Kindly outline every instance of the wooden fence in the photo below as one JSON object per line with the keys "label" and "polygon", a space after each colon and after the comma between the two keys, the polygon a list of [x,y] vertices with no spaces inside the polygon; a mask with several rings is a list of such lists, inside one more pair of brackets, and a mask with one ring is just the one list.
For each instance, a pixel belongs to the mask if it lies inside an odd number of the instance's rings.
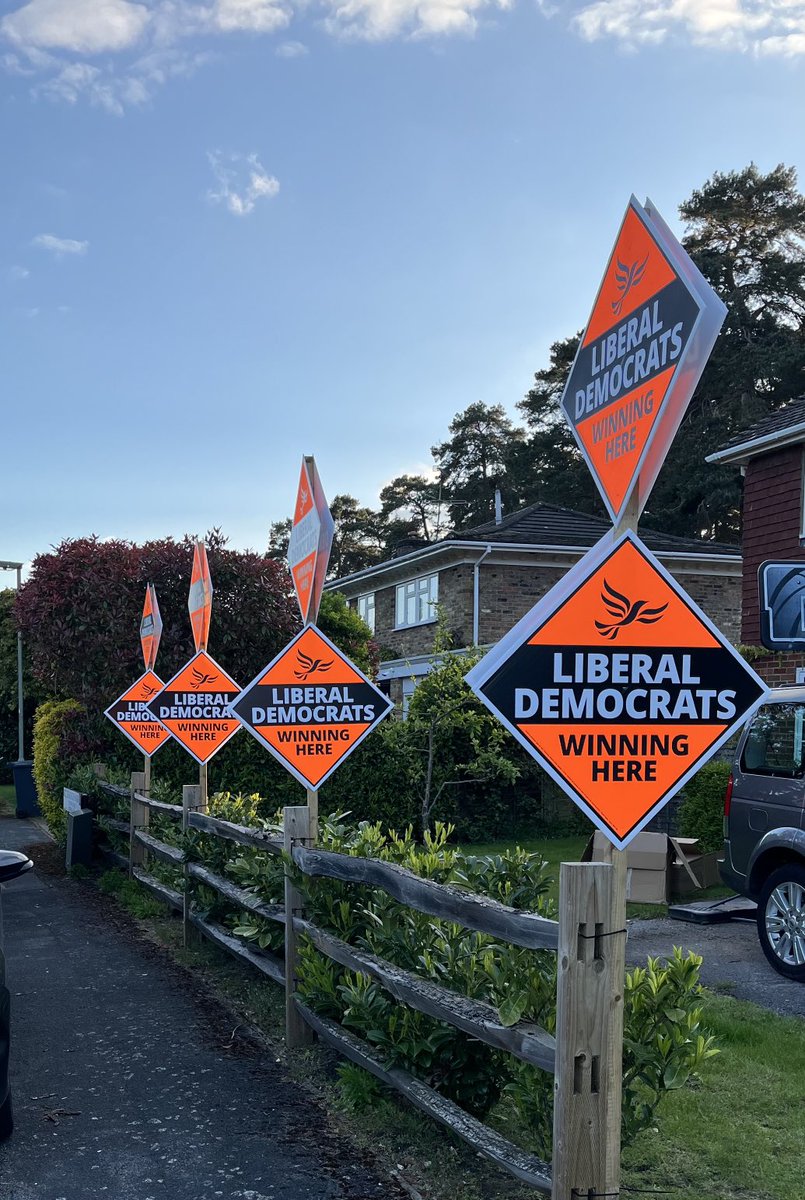
{"label": "wooden fence", "polygon": [[[129,837],[129,857],[112,854],[141,884],[183,916],[186,937],[195,931],[285,988],[287,1045],[294,1048],[310,1042],[314,1034],[382,1081],[500,1167],[555,1200],[574,1200],[619,1195],[624,930],[607,929],[607,917],[615,908],[613,891],[618,885],[615,868],[605,863],[561,864],[559,922],[511,908],[492,899],[419,877],[400,865],[321,850],[312,844],[308,807],[284,808],[282,839],[201,812],[201,789],[195,784],[183,788],[183,806],[161,803],[144,794],[145,776],[134,773],[130,790],[101,782],[104,792],[130,803],[130,822],[104,816],[105,826]],[[192,830],[285,858],[305,875],[380,888],[399,903],[417,911],[528,949],[555,951],[559,957],[556,1036],[525,1020],[506,1027],[492,1005],[465,997],[347,943],[306,919],[301,895],[286,864],[284,905],[270,904],[208,868],[185,858],[184,852],[149,833],[151,813],[166,815]],[[554,1075],[554,1128],[552,1165],[519,1148],[403,1069],[386,1067],[369,1044],[333,1021],[311,1011],[296,994],[299,938],[304,936],[327,958],[375,980],[398,1001]],[[190,880],[196,880],[244,910],[284,926],[284,958],[254,950],[218,924],[191,911]],[[184,871],[184,893],[172,889],[148,871],[148,855]]]}

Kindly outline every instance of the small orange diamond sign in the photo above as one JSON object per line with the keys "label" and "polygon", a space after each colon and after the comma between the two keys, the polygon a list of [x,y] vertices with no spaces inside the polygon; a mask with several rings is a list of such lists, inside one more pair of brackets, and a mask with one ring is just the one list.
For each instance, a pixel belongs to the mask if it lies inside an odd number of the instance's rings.
{"label": "small orange diamond sign", "polygon": [[153,671],[148,670],[108,708],[105,714],[129,739],[146,756],[150,758],[171,736],[170,732],[160,724],[147,708],[148,702],[160,692],[164,685]]}
{"label": "small orange diamond sign", "polygon": [[476,694],[616,846],[622,849],[687,780],[751,714],[767,694],[762,681],[635,535],[629,532],[616,542],[608,535],[571,570],[466,677]]}
{"label": "small orange diamond sign", "polygon": [[309,625],[246,687],[231,707],[232,712],[262,745],[266,748],[307,788],[318,789],[355,748],[391,710],[393,704],[315,626]]}
{"label": "small orange diamond sign", "polygon": [[147,705],[148,711],[200,764],[206,763],[240,728],[239,722],[230,714],[229,707],[240,691],[240,686],[202,649],[183,667]]}
{"label": "small orange diamond sign", "polygon": [[209,636],[213,590],[206,549],[204,542],[198,541],[195,546],[191,575],[191,583],[188,599],[188,610],[190,616],[196,650],[206,650]]}
{"label": "small orange diamond sign", "polygon": [[727,310],[649,201],[643,207],[633,196],[626,212],[560,403],[613,520],[618,521],[636,484],[641,511],[704,369]]}
{"label": "small orange diamond sign", "polygon": [[288,562],[303,622],[312,624],[316,620],[333,539],[334,526],[313,456],[304,456],[302,463],[288,551]]}
{"label": "small orange diamond sign", "polygon": [[145,668],[148,672],[154,667],[163,628],[155,587],[149,584],[147,588],[141,622],[140,632],[141,644]]}

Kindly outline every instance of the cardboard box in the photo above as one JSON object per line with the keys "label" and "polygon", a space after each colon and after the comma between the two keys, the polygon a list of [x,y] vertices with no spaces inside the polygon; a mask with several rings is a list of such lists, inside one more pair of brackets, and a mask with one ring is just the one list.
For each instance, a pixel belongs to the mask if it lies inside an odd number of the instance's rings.
{"label": "cardboard box", "polygon": [[718,856],[717,852],[702,853],[697,839],[687,838],[669,838],[673,854],[670,875],[670,891],[675,895],[683,896],[700,889],[706,888],[720,881],[717,862]]}
{"label": "cardboard box", "polygon": [[[642,832],[635,837],[627,848],[627,899],[632,902],[663,904],[669,897],[670,867],[672,852],[667,835],[659,833]],[[590,861],[599,856],[609,840],[598,830],[589,841],[582,856],[582,861]]]}

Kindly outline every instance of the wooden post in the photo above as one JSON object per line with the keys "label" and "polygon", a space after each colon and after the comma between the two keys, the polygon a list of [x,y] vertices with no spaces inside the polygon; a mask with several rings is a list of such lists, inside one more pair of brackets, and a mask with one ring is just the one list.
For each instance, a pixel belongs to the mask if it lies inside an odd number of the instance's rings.
{"label": "wooden post", "polygon": [[131,873],[135,866],[141,866],[145,863],[146,849],[134,836],[135,830],[148,828],[150,815],[150,811],[148,807],[135,797],[137,793],[143,794],[145,786],[145,776],[143,772],[132,772],[130,786],[130,843],[129,868]]}
{"label": "wooden post", "polygon": [[[191,811],[206,811],[206,799],[199,784],[183,785],[182,794],[182,829],[185,833],[189,827],[188,817]],[[190,888],[191,878],[189,874],[187,861],[184,862],[183,873],[183,943],[186,948],[192,939],[193,927],[190,920],[191,908],[191,897]]]}
{"label": "wooden post", "polygon": [[92,762],[92,769],[95,776],[99,781],[105,781],[107,778],[107,767],[105,763],[97,762]]}
{"label": "wooden post", "polygon": [[[298,957],[297,939],[293,924],[294,917],[303,915],[302,898],[292,881],[286,865],[285,886],[285,978],[286,1000],[286,1045],[290,1049],[313,1043],[313,1032],[298,1012],[295,1001]],[[310,845],[310,809],[306,806],[283,808],[284,850],[290,855],[294,844]]]}
{"label": "wooden post", "polygon": [[612,865],[597,863],[562,864],[560,868],[560,925],[559,932],[554,1123],[551,1200],[587,1200],[588,1196],[618,1196],[620,1184],[620,1155],[625,927],[612,928],[609,924],[612,912],[624,910],[624,877]]}
{"label": "wooden post", "polygon": [[318,840],[318,822],[319,802],[317,790],[307,789],[307,805],[309,817],[309,835],[311,845],[317,844]]}
{"label": "wooden post", "polygon": [[149,756],[144,755],[144,781],[143,794],[150,797],[151,789],[151,760]]}
{"label": "wooden post", "polygon": [[208,765],[205,763],[199,765],[199,784],[201,800],[199,806],[199,811],[207,812],[208,808]]}

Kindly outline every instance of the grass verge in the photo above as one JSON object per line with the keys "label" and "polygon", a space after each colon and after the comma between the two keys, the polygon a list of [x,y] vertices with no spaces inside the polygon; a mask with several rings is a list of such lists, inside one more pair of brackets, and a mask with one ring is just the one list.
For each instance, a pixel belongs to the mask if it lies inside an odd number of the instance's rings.
{"label": "grass verge", "polygon": [[16,795],[14,785],[2,785],[0,788],[0,816],[14,816],[16,812]]}

